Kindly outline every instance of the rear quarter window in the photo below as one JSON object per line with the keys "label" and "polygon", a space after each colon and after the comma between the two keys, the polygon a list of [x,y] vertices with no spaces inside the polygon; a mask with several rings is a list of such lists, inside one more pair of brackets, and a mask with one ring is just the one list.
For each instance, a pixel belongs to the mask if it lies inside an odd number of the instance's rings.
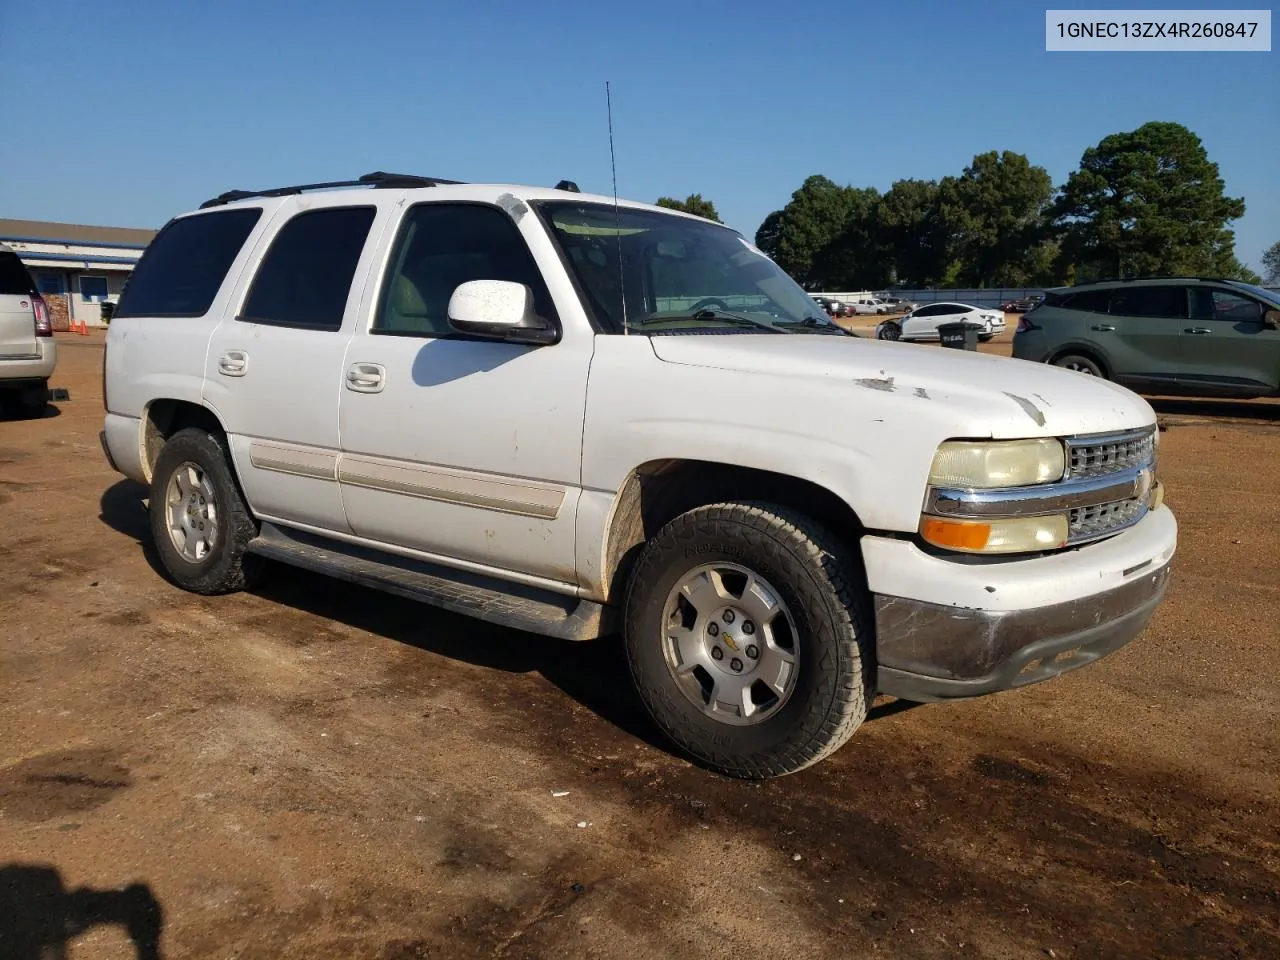
{"label": "rear quarter window", "polygon": [[1109,308],[1110,294],[1107,290],[1093,290],[1064,295],[1061,300],[1050,305],[1057,306],[1067,309],[1092,313],[1107,313]]}
{"label": "rear quarter window", "polygon": [[10,251],[0,251],[0,295],[25,296],[31,295],[35,292],[36,288],[25,266],[17,255]]}
{"label": "rear quarter window", "polygon": [[152,241],[130,277],[114,316],[197,317],[207,313],[233,262],[262,214],[262,208],[254,207],[199,214],[171,221]]}

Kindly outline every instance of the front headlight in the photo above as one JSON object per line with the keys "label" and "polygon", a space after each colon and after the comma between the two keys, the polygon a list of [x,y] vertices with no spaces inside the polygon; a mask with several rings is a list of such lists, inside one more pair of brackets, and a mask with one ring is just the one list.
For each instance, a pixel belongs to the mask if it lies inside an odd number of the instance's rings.
{"label": "front headlight", "polygon": [[985,488],[1020,487],[1057,481],[1063,477],[1066,464],[1064,447],[1061,441],[1052,438],[1009,441],[951,441],[941,444],[934,457],[928,482],[934,487]]}

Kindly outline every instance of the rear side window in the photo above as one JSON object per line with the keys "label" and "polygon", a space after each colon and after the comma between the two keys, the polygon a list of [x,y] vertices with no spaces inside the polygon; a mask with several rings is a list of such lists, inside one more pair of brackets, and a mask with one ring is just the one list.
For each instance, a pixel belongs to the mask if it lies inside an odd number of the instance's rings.
{"label": "rear side window", "polygon": [[1185,287],[1173,286],[1164,287],[1153,286],[1116,289],[1111,292],[1111,311],[1112,315],[1152,318],[1181,319],[1187,318],[1187,296]]}
{"label": "rear side window", "polygon": [[28,296],[34,293],[36,288],[25,266],[17,255],[8,251],[0,251],[0,295]]}
{"label": "rear side window", "polygon": [[278,232],[260,266],[238,321],[330,331],[340,330],[355,270],[376,213],[376,207],[365,206],[320,209],[299,214],[288,221]]}
{"label": "rear side window", "polygon": [[207,313],[231,265],[262,213],[261,208],[253,207],[195,215],[172,221],[151,242],[129,279],[114,316],[199,317]]}
{"label": "rear side window", "polygon": [[1096,290],[1064,295],[1059,301],[1048,304],[1080,311],[1106,314],[1108,312],[1109,292],[1104,290]]}

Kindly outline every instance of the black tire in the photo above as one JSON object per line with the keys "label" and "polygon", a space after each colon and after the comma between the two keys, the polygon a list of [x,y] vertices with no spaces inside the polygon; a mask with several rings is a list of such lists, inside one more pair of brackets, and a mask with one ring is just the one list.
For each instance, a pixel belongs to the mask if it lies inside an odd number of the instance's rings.
{"label": "black tire", "polygon": [[902,333],[902,327],[897,323],[885,321],[878,325],[876,333],[877,339],[897,341],[901,339]]}
{"label": "black tire", "polygon": [[[672,741],[699,762],[721,773],[747,780],[789,775],[819,761],[843,745],[859,727],[874,696],[874,662],[870,605],[860,566],[835,537],[811,519],[790,509],[763,502],[730,502],[697,507],[666,524],[642,549],[624,599],[624,640],[633,681],[653,720]],[[770,715],[753,725],[736,726],[710,717],[684,694],[667,664],[664,613],[668,595],[687,574],[703,564],[727,562],[749,569],[771,583],[795,621],[796,680],[788,698]]]}
{"label": "black tire", "polygon": [[1105,379],[1105,373],[1100,364],[1091,357],[1083,354],[1065,354],[1054,359],[1053,365],[1075,370],[1079,372]]}
{"label": "black tire", "polygon": [[994,338],[995,334],[991,333],[986,333],[984,334],[980,334],[978,337],[979,342],[985,343],[990,341]]}
{"label": "black tire", "polygon": [[43,416],[48,406],[50,395],[46,381],[37,387],[30,387],[19,391],[19,409],[22,416],[33,419]]}
{"label": "black tire", "polygon": [[[155,464],[150,491],[149,512],[153,542],[165,571],[178,586],[195,593],[213,595],[233,592],[252,585],[260,576],[263,566],[262,558],[244,553],[246,546],[258,533],[257,525],[245,502],[233,472],[225,437],[201,428],[185,428],[178,431],[165,442]],[[176,470],[186,462],[195,463],[208,477],[218,508],[213,522],[216,530],[211,549],[201,560],[194,562],[185,558],[175,545],[167,527],[166,492]]]}

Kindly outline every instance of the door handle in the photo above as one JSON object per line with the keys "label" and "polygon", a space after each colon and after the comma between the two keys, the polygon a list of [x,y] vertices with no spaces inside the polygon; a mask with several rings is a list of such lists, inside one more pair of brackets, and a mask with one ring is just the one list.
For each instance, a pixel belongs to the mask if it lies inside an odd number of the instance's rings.
{"label": "door handle", "polygon": [[238,350],[229,350],[218,359],[218,370],[222,375],[236,377],[244,376],[247,371],[248,356],[245,352]]}
{"label": "door handle", "polygon": [[1185,328],[1183,332],[1190,334],[1199,335],[1208,334],[1212,331],[1209,328],[1198,327],[1194,328]]}
{"label": "door handle", "polygon": [[1094,331],[1105,332],[1114,332],[1116,328],[1114,325],[1106,324],[1095,324],[1097,325],[1092,325],[1090,329]]}
{"label": "door handle", "polygon": [[370,363],[354,363],[348,369],[346,376],[347,389],[357,392],[374,393],[379,392],[383,389],[385,377],[385,369],[382,365]]}

